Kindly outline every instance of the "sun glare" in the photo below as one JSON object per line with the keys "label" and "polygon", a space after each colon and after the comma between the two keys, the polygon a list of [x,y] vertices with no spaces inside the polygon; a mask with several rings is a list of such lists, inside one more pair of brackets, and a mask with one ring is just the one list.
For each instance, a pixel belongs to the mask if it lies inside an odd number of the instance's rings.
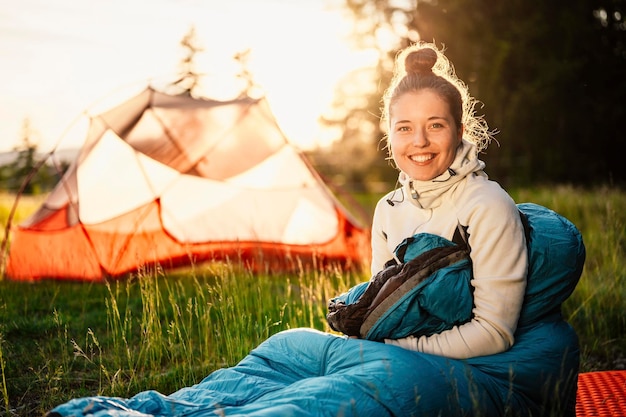
{"label": "sun glare", "polygon": [[266,95],[280,125],[290,140],[303,149],[323,145],[328,135],[320,131],[317,118],[330,107],[336,82],[354,68],[373,64],[372,53],[351,50],[346,40],[350,25],[343,19],[341,10],[329,10],[324,0],[304,0],[300,2],[239,0],[227,2],[148,0],[100,2],[97,7],[78,0],[25,0],[18,2],[0,0],[0,5],[7,15],[0,23],[0,60],[13,64],[1,66],[0,103],[0,151],[10,150],[18,144],[20,128],[26,118],[38,133],[40,150],[46,151],[54,147],[78,147],[77,138],[65,139],[63,134],[80,113],[97,111],[95,104],[110,103],[116,92],[141,85],[175,81],[184,51],[179,41],[193,28],[202,51],[196,55],[196,70],[203,74],[201,94],[217,99],[239,94],[236,75],[241,72],[241,66],[233,58],[235,54],[249,50],[247,64],[254,81]]}

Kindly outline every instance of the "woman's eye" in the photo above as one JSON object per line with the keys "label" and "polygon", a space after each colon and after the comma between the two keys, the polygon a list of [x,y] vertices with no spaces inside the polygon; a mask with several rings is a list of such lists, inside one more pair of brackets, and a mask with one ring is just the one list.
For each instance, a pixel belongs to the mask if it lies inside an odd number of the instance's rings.
{"label": "woman's eye", "polygon": [[444,126],[440,123],[433,123],[431,126],[431,128],[436,129],[441,128]]}
{"label": "woman's eye", "polygon": [[403,132],[409,131],[411,129],[407,126],[399,126],[397,130]]}

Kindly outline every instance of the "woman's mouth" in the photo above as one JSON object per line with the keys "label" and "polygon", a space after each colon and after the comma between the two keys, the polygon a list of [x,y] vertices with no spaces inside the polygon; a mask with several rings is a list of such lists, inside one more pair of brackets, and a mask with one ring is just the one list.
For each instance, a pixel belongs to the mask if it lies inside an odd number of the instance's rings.
{"label": "woman's mouth", "polygon": [[434,158],[436,154],[431,153],[427,153],[429,154],[410,155],[409,158],[411,160],[418,163],[424,163]]}

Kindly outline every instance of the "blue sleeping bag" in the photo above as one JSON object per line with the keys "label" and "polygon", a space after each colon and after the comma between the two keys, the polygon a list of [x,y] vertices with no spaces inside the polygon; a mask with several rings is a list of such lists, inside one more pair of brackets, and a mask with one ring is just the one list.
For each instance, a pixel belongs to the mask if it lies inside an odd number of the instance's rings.
{"label": "blue sleeping bag", "polygon": [[[561,304],[573,291],[580,277],[585,257],[585,250],[580,233],[570,222],[551,210],[532,204],[519,204],[519,208],[526,218],[530,265],[525,301],[513,347],[506,352],[464,360],[457,360],[416,352],[366,339],[354,339],[309,329],[295,329],[275,334],[262,343],[234,367],[217,370],[197,384],[166,395],[153,391],[144,391],[129,399],[97,396],[74,399],[53,409],[50,416],[273,416],[544,416],[574,416],[577,372],[579,364],[578,340],[574,331],[563,319],[560,312]],[[374,339],[397,336],[396,332],[428,332],[434,329],[417,329],[397,324],[406,322],[406,318],[397,318],[403,310],[425,326],[440,327],[449,314],[434,310],[437,320],[428,320],[431,314],[414,307],[425,301],[416,301],[432,286],[439,286],[440,292],[433,292],[429,297],[441,298],[446,291],[445,281],[469,286],[467,272],[472,267],[462,261],[450,263],[456,271],[425,277],[420,285],[421,290],[404,289],[387,308],[390,312],[376,315]],[[410,242],[421,242],[406,249],[417,256],[433,243],[449,247],[454,244],[428,234]],[[365,291],[366,282],[340,297],[345,301],[356,302]],[[471,303],[471,291],[462,291],[462,299],[454,298],[459,304]],[[441,302],[440,309],[450,309],[450,303]]]}

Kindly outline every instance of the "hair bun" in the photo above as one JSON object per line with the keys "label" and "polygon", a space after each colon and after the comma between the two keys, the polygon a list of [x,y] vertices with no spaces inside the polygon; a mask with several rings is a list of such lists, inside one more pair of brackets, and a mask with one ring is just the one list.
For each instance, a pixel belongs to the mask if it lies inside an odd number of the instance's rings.
{"label": "hair bun", "polygon": [[407,73],[413,73],[424,74],[432,72],[432,69],[437,61],[438,55],[433,49],[426,47],[409,53],[405,60],[405,68]]}

